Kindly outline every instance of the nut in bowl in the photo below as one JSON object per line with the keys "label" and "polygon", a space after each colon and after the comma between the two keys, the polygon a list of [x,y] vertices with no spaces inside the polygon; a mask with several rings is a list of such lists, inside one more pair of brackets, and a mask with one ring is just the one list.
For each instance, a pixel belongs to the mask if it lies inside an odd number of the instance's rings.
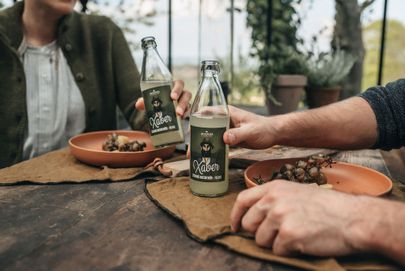
{"label": "nut in bowl", "polygon": [[[322,167],[321,172],[325,175],[327,184],[334,190],[347,193],[368,195],[373,196],[380,196],[389,193],[392,188],[392,182],[388,177],[381,173],[372,169],[358,165],[341,162],[332,163],[332,167]],[[307,160],[307,158],[295,158],[293,159],[282,159],[268,160],[255,163],[250,166],[245,170],[244,174],[246,186],[249,188],[259,185],[257,182],[257,178],[259,177],[264,180],[271,180],[274,172],[280,171],[281,167],[286,164],[294,165],[301,160]]]}
{"label": "nut in bowl", "polygon": [[[69,141],[69,145],[71,153],[77,159],[84,163],[96,166],[123,167],[143,167],[158,157],[164,159],[169,157],[175,152],[175,145],[161,148],[154,148],[149,134],[142,131],[122,131],[100,131],[81,134],[71,138]],[[117,137],[113,140],[113,134]],[[119,140],[117,142],[118,136],[121,136]],[[106,143],[110,139],[109,145]],[[108,150],[103,150],[104,147]]]}

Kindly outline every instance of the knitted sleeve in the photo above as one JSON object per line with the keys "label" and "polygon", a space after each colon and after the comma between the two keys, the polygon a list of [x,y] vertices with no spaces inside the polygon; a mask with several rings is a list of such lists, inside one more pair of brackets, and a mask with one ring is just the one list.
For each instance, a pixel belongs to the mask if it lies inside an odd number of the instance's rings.
{"label": "knitted sleeve", "polygon": [[370,88],[365,92],[360,95],[360,97],[364,98],[370,105],[375,114],[378,127],[378,139],[373,147],[388,150],[405,146],[405,79],[401,79],[388,84],[384,87],[380,86]]}

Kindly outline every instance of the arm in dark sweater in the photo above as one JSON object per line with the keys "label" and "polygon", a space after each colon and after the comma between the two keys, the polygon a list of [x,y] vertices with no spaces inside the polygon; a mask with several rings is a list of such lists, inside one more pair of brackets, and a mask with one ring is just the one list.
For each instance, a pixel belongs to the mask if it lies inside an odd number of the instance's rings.
{"label": "arm in dark sweater", "polygon": [[386,87],[380,86],[370,88],[365,92],[360,95],[360,97],[364,98],[370,105],[375,114],[378,127],[378,136],[377,141],[373,147],[387,150],[400,147],[405,145],[405,79],[401,79],[390,83],[385,86]]}

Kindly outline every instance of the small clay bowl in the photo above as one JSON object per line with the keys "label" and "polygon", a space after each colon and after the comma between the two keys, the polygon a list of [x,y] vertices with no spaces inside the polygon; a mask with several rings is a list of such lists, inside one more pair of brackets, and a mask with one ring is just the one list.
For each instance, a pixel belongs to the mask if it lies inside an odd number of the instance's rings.
{"label": "small clay bowl", "polygon": [[[152,144],[150,135],[148,133],[141,131],[136,131],[116,130],[114,131],[100,131],[81,134],[73,137],[69,141],[70,151],[74,157],[82,162],[90,165],[99,166],[105,165],[111,167],[143,167],[150,163],[157,157],[165,159],[171,156],[175,150],[175,145],[161,148],[154,148]],[[111,152],[102,150],[102,145],[106,140],[108,135],[113,133],[125,136],[132,140],[136,140],[145,142],[146,146],[144,151],[136,152]]]}
{"label": "small clay bowl", "polygon": [[[321,171],[326,175],[327,183],[332,185],[333,189],[342,192],[359,195],[381,196],[389,193],[392,189],[392,181],[385,175],[375,170],[361,166],[342,162],[338,162],[332,165],[332,168],[323,168]],[[306,160],[306,158],[299,159],[282,159],[261,161],[253,164],[244,171],[245,183],[248,188],[259,185],[252,179],[259,176],[264,179],[269,179],[273,171],[278,171],[283,164],[288,163],[292,164],[299,160]]]}

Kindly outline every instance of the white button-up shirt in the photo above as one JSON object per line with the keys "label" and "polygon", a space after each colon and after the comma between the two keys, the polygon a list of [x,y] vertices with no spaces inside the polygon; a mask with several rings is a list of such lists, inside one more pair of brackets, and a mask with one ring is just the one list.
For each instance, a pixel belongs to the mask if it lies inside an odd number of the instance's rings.
{"label": "white button-up shirt", "polygon": [[28,127],[26,134],[23,152],[23,159],[29,159],[52,150],[58,149],[67,145],[69,138],[84,131],[85,127],[85,106],[83,98],[80,91],[77,86],[73,76],[62,51],[55,41],[47,45],[40,47],[29,46],[24,39],[18,50],[23,65],[26,77],[26,96],[28,120]]}

